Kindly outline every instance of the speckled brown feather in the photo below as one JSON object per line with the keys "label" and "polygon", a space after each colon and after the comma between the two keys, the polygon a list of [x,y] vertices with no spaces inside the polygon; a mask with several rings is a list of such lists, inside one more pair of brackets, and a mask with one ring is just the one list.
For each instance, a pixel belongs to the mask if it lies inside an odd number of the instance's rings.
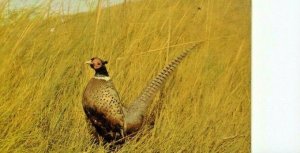
{"label": "speckled brown feather", "polygon": [[86,114],[89,119],[94,126],[99,129],[98,132],[102,137],[111,137],[107,139],[115,139],[116,135],[121,135],[120,131],[124,126],[124,115],[118,94],[111,80],[108,81],[99,79],[92,78],[89,82],[84,92],[83,97],[83,107]]}

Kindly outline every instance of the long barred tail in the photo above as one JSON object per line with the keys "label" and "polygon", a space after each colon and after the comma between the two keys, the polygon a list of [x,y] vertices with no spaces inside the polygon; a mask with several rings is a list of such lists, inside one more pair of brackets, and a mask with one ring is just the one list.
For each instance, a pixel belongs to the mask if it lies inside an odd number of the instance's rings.
{"label": "long barred tail", "polygon": [[166,81],[170,75],[176,68],[185,57],[199,44],[194,44],[194,45],[182,52],[179,56],[174,59],[165,67],[163,69],[150,83],[142,92],[139,96],[128,108],[125,115],[125,122],[127,122],[127,127],[129,130],[133,128],[138,128],[142,123],[143,116],[149,104],[153,99],[155,95],[163,86]]}

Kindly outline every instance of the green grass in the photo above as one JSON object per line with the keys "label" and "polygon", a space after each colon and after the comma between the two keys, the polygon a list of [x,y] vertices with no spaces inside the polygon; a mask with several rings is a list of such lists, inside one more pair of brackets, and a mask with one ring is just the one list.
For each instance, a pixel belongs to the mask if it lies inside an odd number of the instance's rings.
{"label": "green grass", "polygon": [[[123,102],[126,106],[138,95],[147,84],[166,64],[194,42],[202,42],[200,46],[189,55],[179,66],[175,73],[171,76],[166,85],[157,95],[150,107],[144,127],[138,135],[124,145],[119,152],[218,152],[222,153],[245,152],[250,152],[250,12],[251,5],[249,0],[220,0],[216,1],[194,0],[145,0],[137,2],[130,2],[126,4],[73,15],[57,16],[46,18],[42,11],[29,20],[29,14],[37,9],[30,9],[17,13],[9,19],[3,17],[4,11],[4,3],[0,8],[1,12],[0,25],[0,91],[0,152],[104,152],[103,146],[92,145],[81,103],[82,93],[93,72],[84,62],[94,56],[98,56],[109,61],[108,69]],[[155,120],[154,127],[149,129],[150,120]]]}

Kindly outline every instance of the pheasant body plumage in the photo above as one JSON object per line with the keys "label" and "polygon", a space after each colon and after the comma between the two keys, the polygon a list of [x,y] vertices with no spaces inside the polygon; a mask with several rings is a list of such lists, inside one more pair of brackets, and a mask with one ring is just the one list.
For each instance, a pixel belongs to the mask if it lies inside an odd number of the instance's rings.
{"label": "pheasant body plumage", "polygon": [[91,79],[87,86],[86,93],[84,97],[86,102],[85,105],[88,106],[94,105],[94,107],[98,112],[102,112],[107,116],[113,118],[115,123],[118,123],[123,122],[123,118],[124,116],[122,111],[119,97],[111,81],[102,80],[93,78],[94,79]]}

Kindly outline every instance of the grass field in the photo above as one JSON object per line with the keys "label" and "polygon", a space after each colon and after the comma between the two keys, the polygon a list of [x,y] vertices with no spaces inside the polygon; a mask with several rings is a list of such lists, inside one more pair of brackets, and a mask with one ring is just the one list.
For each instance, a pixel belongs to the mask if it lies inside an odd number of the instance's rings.
{"label": "grass field", "polygon": [[[0,152],[104,152],[104,147],[91,144],[85,117],[81,103],[82,94],[86,84],[93,75],[93,71],[84,62],[94,56],[98,56],[109,61],[108,69],[123,102],[126,106],[136,97],[147,84],[166,64],[194,42],[201,42],[200,46],[187,57],[170,78],[163,89],[158,93],[149,110],[145,125],[139,134],[123,146],[118,152],[186,152],[241,153],[250,152],[250,72],[250,32],[250,13],[251,4],[249,0],[143,0],[136,2],[131,2],[103,9],[70,15],[46,16],[47,12],[40,8],[28,9],[11,14],[8,19],[5,15],[4,2],[0,8],[0,118]],[[150,120],[155,120],[154,128],[149,128]]]}

